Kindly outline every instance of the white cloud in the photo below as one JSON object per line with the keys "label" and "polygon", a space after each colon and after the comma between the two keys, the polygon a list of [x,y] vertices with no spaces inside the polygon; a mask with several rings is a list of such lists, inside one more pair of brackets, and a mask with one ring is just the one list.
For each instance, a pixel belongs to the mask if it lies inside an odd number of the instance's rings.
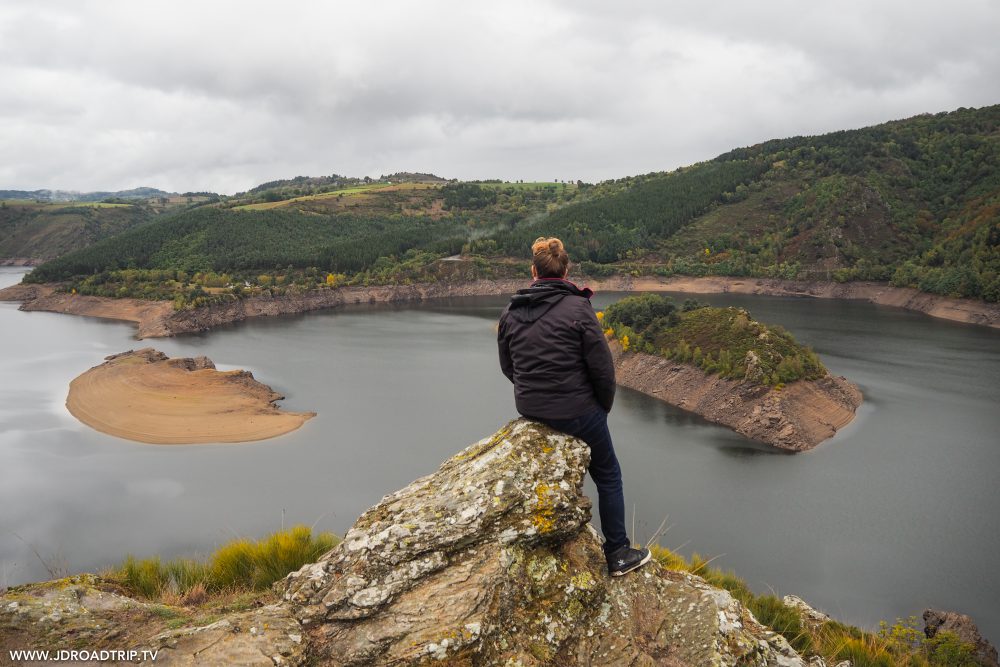
{"label": "white cloud", "polygon": [[886,1],[805,4],[778,0],[757,3],[645,2],[385,2],[361,4],[290,2],[37,2],[10,0],[0,10],[0,145],[6,158],[0,166],[0,188],[114,189],[146,185],[175,190],[240,191],[263,181],[302,174],[376,175],[399,170],[431,171],[460,178],[599,179],[672,168],[770,138],[856,127],[924,112],[998,103],[996,84],[1000,79],[1000,7],[988,0],[955,0],[945,10],[938,3]]}

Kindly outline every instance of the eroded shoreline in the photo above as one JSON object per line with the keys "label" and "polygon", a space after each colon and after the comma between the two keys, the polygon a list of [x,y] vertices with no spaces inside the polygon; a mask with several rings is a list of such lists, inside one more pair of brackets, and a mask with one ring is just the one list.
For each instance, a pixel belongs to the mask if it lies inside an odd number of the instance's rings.
{"label": "eroded shoreline", "polygon": [[273,404],[284,397],[258,381],[247,370],[218,371],[207,357],[172,359],[150,347],[109,356],[104,363],[85,372],[71,382],[66,407],[74,417],[98,431],[130,440],[153,444],[186,444],[246,442],[271,438],[297,429],[315,414],[283,411]]}
{"label": "eroded shoreline", "polygon": [[779,391],[769,387],[712,375],[691,365],[640,352],[624,352],[615,339],[610,344],[615,362],[616,378],[619,385],[633,389],[727,427],[753,440],[792,452],[808,451],[833,436],[853,420],[863,398],[859,388],[843,377],[828,375],[817,380],[801,380],[791,383]]}
{"label": "eroded shoreline", "polygon": [[[349,304],[403,302],[447,297],[507,295],[529,283],[525,279],[499,279],[454,283],[434,283],[325,289],[277,297],[255,296],[191,310],[175,311],[171,302],[88,296],[59,292],[56,285],[17,284],[0,290],[0,300],[22,302],[21,310],[54,312],[128,321],[136,325],[138,339],[172,336],[201,331],[255,317],[302,313]],[[957,322],[1000,328],[1000,304],[938,296],[911,289],[866,282],[844,283],[710,277],[701,278],[675,277],[667,279],[625,276],[598,280],[579,280],[600,291],[658,291],[700,294],[726,293],[817,298],[865,300],[879,305],[898,307]]]}

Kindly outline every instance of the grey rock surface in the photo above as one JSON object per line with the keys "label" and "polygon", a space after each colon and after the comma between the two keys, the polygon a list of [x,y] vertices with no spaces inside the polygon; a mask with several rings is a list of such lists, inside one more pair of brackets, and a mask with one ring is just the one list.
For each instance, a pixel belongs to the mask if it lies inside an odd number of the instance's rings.
{"label": "grey rock surface", "polygon": [[781,636],[761,626],[733,596],[689,574],[666,571],[654,563],[624,578],[609,578],[597,535],[589,525],[590,504],[581,490],[590,450],[581,442],[523,418],[454,456],[436,472],[391,495],[363,515],[336,549],[286,578],[284,598],[306,630],[313,655],[334,665],[419,665],[431,659],[453,665],[761,665],[806,665]]}

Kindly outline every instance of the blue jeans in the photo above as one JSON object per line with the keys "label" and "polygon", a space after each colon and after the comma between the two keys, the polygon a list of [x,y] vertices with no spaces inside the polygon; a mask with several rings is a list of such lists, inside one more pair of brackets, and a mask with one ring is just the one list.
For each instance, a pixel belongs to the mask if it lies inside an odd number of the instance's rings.
{"label": "blue jeans", "polygon": [[576,437],[587,443],[591,450],[591,460],[588,470],[598,490],[598,503],[601,526],[605,539],[603,547],[606,555],[621,547],[630,544],[625,525],[625,509],[621,471],[613,446],[607,423],[607,415],[602,408],[572,419],[558,420],[527,417],[544,423],[557,430]]}

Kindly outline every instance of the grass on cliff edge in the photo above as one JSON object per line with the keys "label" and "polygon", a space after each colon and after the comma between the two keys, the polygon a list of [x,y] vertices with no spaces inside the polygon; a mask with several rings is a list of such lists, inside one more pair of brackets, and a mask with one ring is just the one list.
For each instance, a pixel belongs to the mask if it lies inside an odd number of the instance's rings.
{"label": "grass on cliff edge", "polygon": [[109,573],[108,577],[136,595],[150,600],[196,604],[208,595],[237,591],[260,591],[304,565],[315,561],[340,541],[331,533],[312,534],[311,528],[299,525],[291,528],[277,532],[256,542],[245,539],[238,539],[221,546],[206,561],[182,558],[164,562],[158,557],[139,560],[129,554],[123,563]]}
{"label": "grass on cliff edge", "polygon": [[722,308],[705,306],[688,299],[679,309],[671,298],[655,294],[643,294],[624,298],[611,305],[600,316],[608,334],[617,338],[625,351],[640,351],[695,365],[708,373],[717,373],[727,379],[742,380],[773,387],[801,379],[818,379],[828,374],[826,369],[811,349],[798,343],[786,330],[777,325],[767,325],[752,319],[745,309],[732,307]]}
{"label": "grass on cliff edge", "polygon": [[853,667],[976,667],[980,664],[974,656],[974,647],[960,641],[954,633],[942,632],[929,640],[919,629],[917,618],[899,619],[891,626],[883,621],[878,632],[872,633],[832,620],[817,624],[804,623],[798,611],[785,605],[776,595],[755,595],[745,582],[732,572],[709,567],[709,561],[695,552],[690,560],[664,547],[652,545],[651,550],[655,559],[665,568],[698,575],[714,586],[725,589],[750,610],[759,622],[784,636],[799,653],[806,656],[820,655],[831,665],[849,659]]}

